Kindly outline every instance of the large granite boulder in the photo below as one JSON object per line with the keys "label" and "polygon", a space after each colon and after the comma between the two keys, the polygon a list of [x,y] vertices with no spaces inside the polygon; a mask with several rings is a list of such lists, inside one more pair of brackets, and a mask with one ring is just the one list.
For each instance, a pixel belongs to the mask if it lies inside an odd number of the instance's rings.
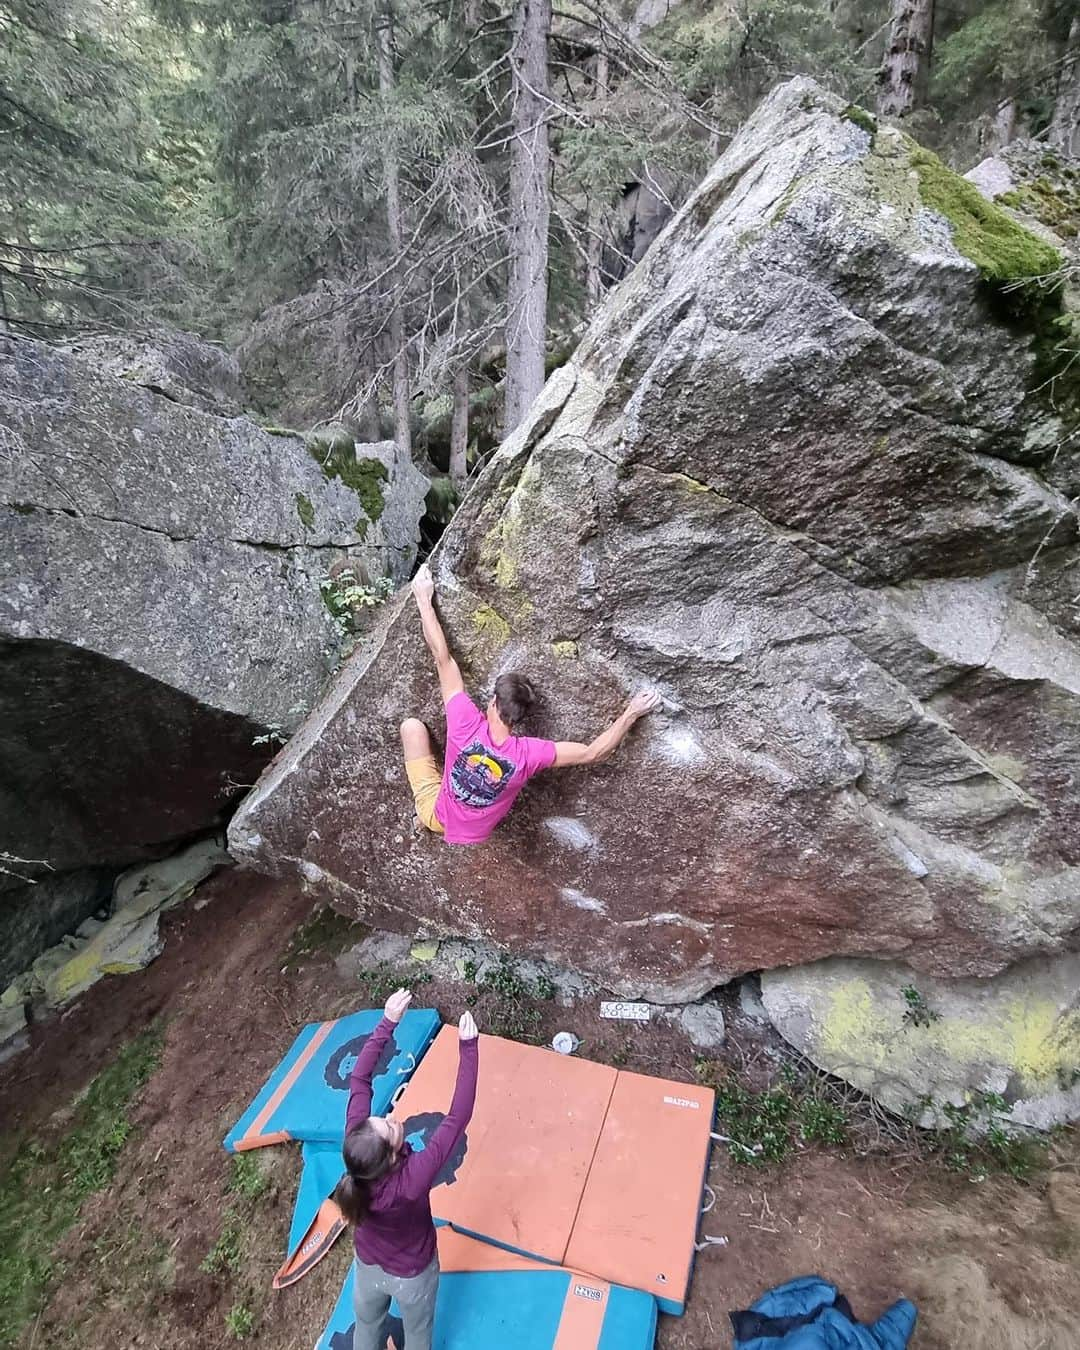
{"label": "large granite boulder", "polygon": [[236,416],[243,410],[244,398],[239,362],[232,354],[193,335],[178,331],[158,332],[146,338],[123,334],[97,335],[82,339],[62,350],[93,366],[99,373],[125,380],[158,393],[176,402],[224,416]]}
{"label": "large granite boulder", "polygon": [[402,601],[373,652],[357,658],[232,821],[232,852],[263,869],[297,874],[343,909],[389,927],[486,937],[589,972],[623,993],[680,1002],[743,972],[844,954],[899,958],[937,976],[983,976],[1075,942],[1080,928],[1080,646],[1076,383],[1056,346],[1064,322],[1060,294],[1023,279],[1056,268],[1061,257],[907,138],[799,80],[774,91],[593,323],[571,363],[562,368],[468,494],[435,556],[440,612],[473,691],[483,697],[500,670],[528,667],[548,696],[537,733],[585,739],[600,731],[637,684],[655,685],[666,701],[607,766],[539,778],[485,849],[457,849],[409,834],[412,809],[400,763],[396,723],[407,713],[441,724],[436,684],[412,606]]}
{"label": "large granite boulder", "polygon": [[[93,910],[96,885],[62,886],[55,878],[72,869],[117,867],[161,852],[218,820],[316,699],[338,657],[338,636],[320,584],[345,560],[367,578],[407,572],[415,552],[395,498],[396,469],[384,446],[366,460],[338,446],[329,465],[298,437],[269,435],[245,417],[223,418],[102,373],[92,353],[75,356],[29,341],[0,337],[0,760],[0,891],[21,888],[26,877],[45,877],[41,921],[26,921],[25,906],[38,907],[34,885],[5,896],[0,908],[0,945],[8,965],[32,959],[41,944],[56,940],[58,915],[73,918],[71,895],[84,894],[86,913]],[[417,518],[422,510],[423,488],[412,493]],[[379,518],[393,523],[390,545]]]}
{"label": "large granite boulder", "polygon": [[1080,1117],[1080,954],[1028,959],[990,980],[944,980],[925,975],[913,978],[910,968],[895,962],[834,958],[796,969],[767,971],[762,974],[762,1000],[771,1020],[784,1037],[826,1072],[841,1077],[897,1113],[913,1113],[924,1126],[947,1124],[942,1105],[971,1106],[977,1118],[986,1095],[1005,1099],[1007,1115],[1016,1123],[1043,1129]]}

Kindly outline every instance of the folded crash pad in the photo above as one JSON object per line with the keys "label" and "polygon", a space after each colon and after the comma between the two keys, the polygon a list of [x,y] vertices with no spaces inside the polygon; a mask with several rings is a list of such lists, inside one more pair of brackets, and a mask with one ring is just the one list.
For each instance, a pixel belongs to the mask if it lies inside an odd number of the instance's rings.
{"label": "folded crash pad", "polygon": [[655,1294],[664,1312],[682,1313],[690,1284],[702,1195],[711,1144],[714,1096],[711,1089],[620,1071],[607,1110],[563,1262],[570,1267]]}
{"label": "folded crash pad", "polygon": [[[239,1151],[292,1139],[342,1144],[350,1073],[363,1044],[382,1018],[381,1011],[361,1011],[337,1020],[307,1025],[223,1143],[228,1151]],[[377,1068],[373,1083],[372,1113],[386,1114],[398,1089],[406,1081],[440,1026],[438,1014],[431,1010],[409,1010],[397,1026]]]}
{"label": "folded crash pad", "polygon": [[273,1279],[273,1288],[284,1288],[305,1276],[327,1253],[333,1244],[348,1226],[338,1206],[330,1197],[343,1173],[342,1150],[339,1144],[304,1143],[301,1150],[303,1166],[288,1239],[286,1260]]}
{"label": "folded crash pad", "polygon": [[[495,1037],[481,1036],[477,1103],[465,1136],[437,1178],[431,1199],[433,1214],[460,1229],[527,1254],[561,1264],[617,1075],[615,1069]],[[458,1063],[458,1030],[445,1026],[432,1044],[399,1101],[396,1113],[413,1148],[419,1148],[441,1120],[452,1098]]]}
{"label": "folded crash pad", "polygon": [[[477,1106],[465,1137],[437,1179],[431,1198],[433,1213],[469,1235],[656,1296],[665,1312],[682,1312],[689,1284],[713,1117],[714,1094],[708,1089],[637,1075],[493,1037],[481,1037]],[[442,1029],[395,1108],[414,1147],[421,1147],[450,1103],[457,1066],[457,1036],[453,1028]]]}
{"label": "folded crash pad", "polygon": [[[441,1269],[432,1350],[599,1350],[651,1350],[655,1340],[657,1310],[655,1301],[647,1295],[533,1261],[441,1228],[438,1233]],[[334,1312],[315,1350],[353,1350],[353,1270],[351,1266]],[[392,1305],[386,1323],[387,1342],[397,1350],[403,1350],[404,1340],[398,1309]]]}

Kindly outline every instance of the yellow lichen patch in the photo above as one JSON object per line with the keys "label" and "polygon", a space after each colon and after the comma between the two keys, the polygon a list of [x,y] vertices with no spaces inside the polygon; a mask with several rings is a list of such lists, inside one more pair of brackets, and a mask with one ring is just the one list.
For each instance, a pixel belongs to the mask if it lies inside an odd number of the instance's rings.
{"label": "yellow lichen patch", "polygon": [[832,991],[820,1035],[822,1048],[836,1063],[853,1062],[869,1063],[876,1067],[883,1063],[887,1054],[885,1042],[896,1031],[895,1027],[876,1004],[870,987],[862,979],[853,979]]}
{"label": "yellow lichen patch", "polygon": [[575,641],[569,640],[560,640],[552,643],[551,648],[556,657],[569,660],[576,659],[578,655],[578,645]]}
{"label": "yellow lichen patch", "polygon": [[504,645],[510,640],[511,630],[509,623],[492,606],[482,603],[471,615],[473,625],[480,635],[491,640],[494,644],[500,646]]}
{"label": "yellow lichen patch", "polygon": [[[1023,1091],[1029,1094],[1054,1084],[1080,1062],[1080,1013],[1062,1013],[1058,1003],[1035,997],[1015,997],[997,1007],[987,1006],[980,1010],[980,1018],[951,1016],[944,1010],[928,1025],[915,1025],[903,1018],[903,1003],[898,989],[896,1000],[879,1000],[865,981],[856,977],[831,992],[820,1032],[820,1043],[829,1060],[837,1065],[860,1064],[876,1069],[890,1062],[902,1075],[929,1055],[940,1054],[955,1062],[968,1065],[993,1064],[1003,1066],[1020,1079]],[[930,992],[926,1002],[934,1010],[934,996]]]}
{"label": "yellow lichen patch", "polygon": [[701,493],[707,493],[714,490],[707,484],[680,472],[676,472],[672,476],[678,480],[689,491]]}
{"label": "yellow lichen patch", "polygon": [[525,527],[523,505],[535,489],[540,472],[537,462],[532,459],[526,466],[502,507],[497,522],[484,537],[480,550],[480,563],[488,569],[499,587],[507,591],[517,586],[519,578],[519,558]]}

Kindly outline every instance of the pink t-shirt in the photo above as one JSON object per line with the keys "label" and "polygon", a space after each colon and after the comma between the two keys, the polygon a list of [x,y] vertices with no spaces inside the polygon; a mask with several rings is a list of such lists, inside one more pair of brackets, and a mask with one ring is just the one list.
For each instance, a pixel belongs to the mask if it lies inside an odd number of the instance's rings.
{"label": "pink t-shirt", "polygon": [[557,751],[553,740],[512,736],[497,745],[492,741],[486,718],[464,691],[459,691],[446,703],[447,744],[441,791],[434,812],[444,827],[446,843],[473,844],[484,842],[507,813],[528,778],[552,766]]}

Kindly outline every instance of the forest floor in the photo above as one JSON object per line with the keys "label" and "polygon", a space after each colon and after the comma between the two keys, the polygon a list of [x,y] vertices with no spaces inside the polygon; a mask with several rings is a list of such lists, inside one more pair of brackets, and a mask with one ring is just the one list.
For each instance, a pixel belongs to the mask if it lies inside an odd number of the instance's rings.
{"label": "forest floor", "polygon": [[[147,971],[101,982],[61,1017],[33,1027],[31,1050],[0,1067],[0,1345],[26,1350],[153,1350],[228,1347],[246,1339],[270,1350],[313,1346],[333,1305],[350,1256],[345,1240],[298,1286],[275,1294],[269,1281],[280,1263],[300,1165],[294,1145],[258,1150],[239,1165],[220,1147],[223,1138],[303,1024],[381,1003],[395,978],[412,979],[418,1001],[456,1018],[468,997],[484,1030],[544,1041],[561,1027],[575,1030],[588,1057],[686,1082],[702,1071],[683,1035],[667,1024],[639,1026],[604,1022],[584,1003],[569,1011],[511,990],[429,981],[418,971],[356,971],[337,959],[365,930],[319,912],[290,886],[229,871],[206,883],[187,906],[166,918],[166,951]],[[1032,1181],[952,1172],[867,1115],[842,1147],[797,1146],[778,1165],[740,1167],[717,1145],[708,1178],[717,1198],[702,1230],[730,1241],[699,1256],[686,1316],[661,1319],[660,1350],[708,1350],[732,1345],[726,1313],[794,1275],[817,1272],[841,1285],[865,1321],[903,1293],[920,1308],[915,1350],[1070,1350],[1080,1342],[1080,1142],[1074,1132],[1060,1136]],[[765,1031],[743,1024],[732,1008],[723,1059],[708,1072],[754,1087],[777,1074]],[[658,1181],[663,1186],[663,1159],[643,1159]]]}

